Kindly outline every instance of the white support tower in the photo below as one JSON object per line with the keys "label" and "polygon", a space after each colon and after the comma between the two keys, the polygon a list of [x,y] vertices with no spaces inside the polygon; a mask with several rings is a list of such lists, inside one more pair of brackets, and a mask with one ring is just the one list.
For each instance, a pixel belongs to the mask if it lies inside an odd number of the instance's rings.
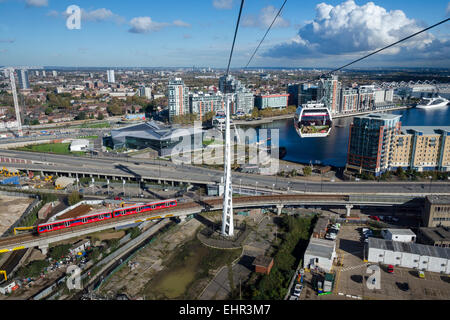
{"label": "white support tower", "polygon": [[13,67],[8,69],[10,78],[11,85],[11,89],[13,96],[14,105],[15,109],[17,126],[18,132],[18,136],[21,137],[23,136],[22,126],[21,121],[20,110],[19,106],[17,93],[15,81],[14,71]]}
{"label": "white support tower", "polygon": [[233,209],[232,198],[232,192],[231,169],[231,160],[232,162],[231,153],[230,124],[230,116],[231,112],[230,107],[230,94],[226,94],[226,111],[225,134],[224,175],[225,184],[224,189],[223,213],[222,222],[222,232],[221,232],[223,236],[232,237],[234,234]]}

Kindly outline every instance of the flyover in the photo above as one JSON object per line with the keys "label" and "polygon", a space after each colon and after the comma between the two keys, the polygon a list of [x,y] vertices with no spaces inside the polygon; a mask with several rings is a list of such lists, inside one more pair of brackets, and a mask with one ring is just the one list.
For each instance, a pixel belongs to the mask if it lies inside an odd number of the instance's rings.
{"label": "flyover", "polygon": [[[182,183],[197,184],[202,185],[219,183],[223,176],[223,171],[201,166],[183,165],[177,165],[168,161],[133,159],[120,157],[116,158],[108,157],[87,156],[81,157],[9,150],[0,150],[0,166],[7,166],[22,170],[40,171],[44,174],[53,174],[84,177],[93,177],[109,179],[121,179],[157,183],[166,183],[174,185]],[[301,193],[334,193],[343,194],[360,193],[383,194],[403,194],[422,195],[435,193],[450,194],[450,182],[401,182],[318,182],[299,179],[289,179],[271,176],[233,172],[232,175],[235,189],[241,187],[253,188],[257,190],[262,188],[279,192],[291,191]]]}
{"label": "flyover", "polygon": [[[222,209],[222,198],[217,198],[194,202],[180,203],[176,207],[161,209],[156,212],[139,213],[131,216],[120,217],[94,223],[37,235],[29,234],[0,238],[0,253],[18,250],[33,247],[38,247],[45,253],[51,243],[60,241],[112,228],[150,220],[177,217],[183,220],[189,215]],[[271,207],[277,209],[279,215],[282,208],[287,205],[298,206],[344,206],[348,211],[355,205],[374,206],[408,205],[417,206],[420,200],[413,196],[369,195],[331,195],[317,194],[315,195],[278,195],[247,197],[236,197],[233,201],[233,206],[235,209]]]}

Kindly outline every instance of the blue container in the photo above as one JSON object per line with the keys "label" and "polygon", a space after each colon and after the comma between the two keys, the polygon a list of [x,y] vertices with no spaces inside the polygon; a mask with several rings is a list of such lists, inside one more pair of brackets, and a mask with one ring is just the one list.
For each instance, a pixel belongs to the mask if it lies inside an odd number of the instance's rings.
{"label": "blue container", "polygon": [[3,185],[8,185],[10,184],[19,185],[19,177],[17,176],[13,176],[15,177],[12,177],[4,179],[1,181],[0,182]]}

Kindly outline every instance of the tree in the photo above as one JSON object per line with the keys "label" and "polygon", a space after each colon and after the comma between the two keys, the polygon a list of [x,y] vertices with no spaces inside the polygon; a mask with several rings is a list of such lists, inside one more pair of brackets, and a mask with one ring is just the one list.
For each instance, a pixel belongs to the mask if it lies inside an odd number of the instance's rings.
{"label": "tree", "polygon": [[252,117],[259,117],[259,112],[258,108],[254,107],[252,111]]}
{"label": "tree", "polygon": [[81,196],[78,191],[73,191],[68,197],[68,202],[70,206],[71,206],[81,201]]}
{"label": "tree", "polygon": [[97,118],[97,120],[103,120],[104,118],[104,117],[103,113],[98,113]]}
{"label": "tree", "polygon": [[86,113],[84,111],[80,111],[82,112],[79,112],[77,116],[76,115],[75,120],[85,120],[86,118]]}
{"label": "tree", "polygon": [[49,115],[53,113],[53,108],[51,107],[47,107],[44,112],[46,114],[44,115]]}
{"label": "tree", "polygon": [[303,168],[303,174],[306,176],[310,176],[312,174],[312,170],[310,166],[307,166]]}

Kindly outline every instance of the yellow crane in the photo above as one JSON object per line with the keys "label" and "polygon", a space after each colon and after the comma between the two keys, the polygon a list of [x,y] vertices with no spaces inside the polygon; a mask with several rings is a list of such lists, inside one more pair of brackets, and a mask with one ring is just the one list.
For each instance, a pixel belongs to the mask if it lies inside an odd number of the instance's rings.
{"label": "yellow crane", "polygon": [[5,279],[6,282],[7,280],[7,274],[5,270],[0,270],[0,274],[3,274]]}

